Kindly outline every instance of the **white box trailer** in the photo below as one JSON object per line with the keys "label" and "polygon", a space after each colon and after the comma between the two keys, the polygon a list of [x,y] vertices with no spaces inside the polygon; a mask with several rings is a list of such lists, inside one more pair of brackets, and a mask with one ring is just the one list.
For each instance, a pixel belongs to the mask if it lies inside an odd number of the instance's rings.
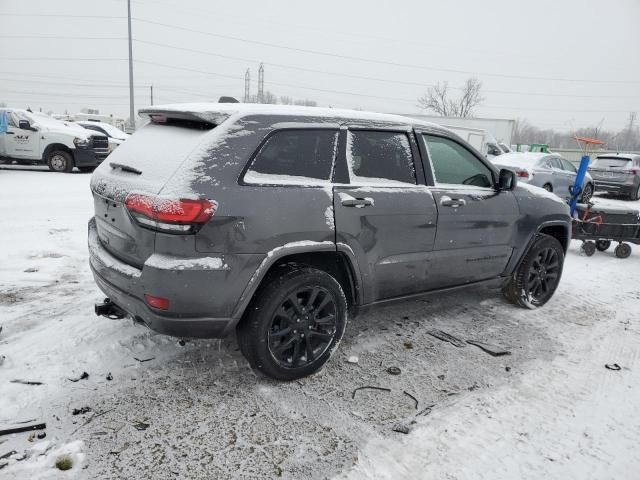
{"label": "white box trailer", "polygon": [[487,132],[499,142],[503,143],[509,146],[512,144],[512,139],[515,126],[515,120],[507,119],[447,117],[418,114],[402,114],[405,116],[422,120],[450,127],[455,126],[483,130]]}

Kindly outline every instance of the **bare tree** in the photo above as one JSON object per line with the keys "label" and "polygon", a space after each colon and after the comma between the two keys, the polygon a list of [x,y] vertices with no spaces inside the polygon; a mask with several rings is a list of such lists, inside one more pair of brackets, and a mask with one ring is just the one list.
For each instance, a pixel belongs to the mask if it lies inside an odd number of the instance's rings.
{"label": "bare tree", "polygon": [[462,94],[457,100],[450,97],[448,82],[438,83],[434,86],[429,88],[426,94],[418,99],[418,106],[423,109],[433,111],[441,116],[471,117],[475,108],[485,100],[481,95],[482,82],[474,77],[467,79],[462,89]]}

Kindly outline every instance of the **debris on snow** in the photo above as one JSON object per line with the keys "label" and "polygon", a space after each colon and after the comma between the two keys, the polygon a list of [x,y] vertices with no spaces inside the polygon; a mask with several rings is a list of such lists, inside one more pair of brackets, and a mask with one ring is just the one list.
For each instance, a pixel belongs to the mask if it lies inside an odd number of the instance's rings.
{"label": "debris on snow", "polygon": [[46,428],[46,423],[42,422],[43,423],[29,424],[24,424],[19,426],[15,426],[2,429],[0,429],[0,436],[29,431],[36,430],[41,430]]}
{"label": "debris on snow", "polygon": [[73,461],[70,456],[66,455],[64,455],[56,459],[55,466],[58,469],[63,471],[70,470],[73,466]]}
{"label": "debris on snow", "polygon": [[142,359],[135,357],[133,357],[135,360],[141,363],[147,362],[155,359],[155,357],[145,358],[147,359]]}
{"label": "debris on snow", "polygon": [[435,406],[435,404],[431,404],[416,414],[416,416],[426,416],[430,414]]}
{"label": "debris on snow", "polygon": [[399,367],[395,366],[391,366],[386,369],[386,372],[392,375],[400,375],[401,371],[401,370]]}
{"label": "debris on snow", "polygon": [[72,412],[72,415],[86,414],[92,411],[92,408],[88,406],[83,406],[85,407],[78,408],[74,408]]}
{"label": "debris on snow", "polygon": [[403,394],[407,396],[413,400],[415,404],[415,408],[417,411],[419,404],[419,402],[416,397],[406,391],[403,391]]}
{"label": "debris on snow", "polygon": [[89,374],[87,372],[83,372],[79,377],[75,378],[67,378],[72,382],[77,382],[81,380],[87,379],[89,378]]}
{"label": "debris on snow", "polygon": [[610,370],[617,371],[621,370],[621,366],[619,364],[615,363],[611,364],[605,364],[605,368],[609,369]]}
{"label": "debris on snow", "polygon": [[392,429],[392,431],[399,433],[405,434],[409,434],[410,432],[410,427],[404,424],[396,424]]}
{"label": "debris on snow", "polygon": [[355,399],[356,392],[360,390],[367,389],[377,390],[380,391],[391,392],[391,389],[389,388],[374,386],[363,386],[357,388],[353,390],[352,395],[352,399]]}
{"label": "debris on snow", "polygon": [[32,381],[19,379],[15,379],[10,381],[12,383],[28,385],[32,385],[36,386],[39,385],[43,385],[43,383],[38,381]]}
{"label": "debris on snow", "polygon": [[354,356],[356,355],[348,357],[347,362],[352,364],[356,364],[360,361],[359,360],[358,356]]}
{"label": "debris on snow", "polygon": [[404,344],[403,344],[406,349],[413,349],[414,347],[413,343],[410,341],[405,341]]}
{"label": "debris on snow", "polygon": [[466,343],[462,340],[456,337],[441,330],[436,329],[432,329],[425,332],[438,339],[451,344],[456,347],[461,348],[466,347]]}
{"label": "debris on snow", "polygon": [[476,346],[487,353],[493,356],[497,356],[510,355],[511,352],[500,347],[490,344],[478,341],[472,340],[467,340],[467,343]]}
{"label": "debris on snow", "polygon": [[143,431],[149,428],[150,424],[141,421],[137,421],[137,422],[133,424],[133,426],[136,430]]}

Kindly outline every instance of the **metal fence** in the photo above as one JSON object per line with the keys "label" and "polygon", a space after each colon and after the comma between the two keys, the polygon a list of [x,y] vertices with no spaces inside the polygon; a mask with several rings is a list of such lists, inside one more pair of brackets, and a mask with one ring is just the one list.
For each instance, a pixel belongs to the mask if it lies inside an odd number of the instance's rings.
{"label": "metal fence", "polygon": [[[568,160],[577,165],[580,161],[582,157],[583,153],[580,149],[566,149],[556,148],[550,147],[550,151],[557,153],[561,155]],[[610,153],[614,154],[619,153],[627,153],[640,154],[640,152],[636,151],[630,152],[624,152],[612,150],[598,150],[590,153],[591,160],[593,161],[597,156]]]}

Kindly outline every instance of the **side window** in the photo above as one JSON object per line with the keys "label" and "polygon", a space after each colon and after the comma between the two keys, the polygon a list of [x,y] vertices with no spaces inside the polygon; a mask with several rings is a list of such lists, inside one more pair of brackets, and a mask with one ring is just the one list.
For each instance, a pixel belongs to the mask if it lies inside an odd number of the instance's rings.
{"label": "side window", "polygon": [[558,158],[557,158],[554,157],[549,159],[549,162],[551,166],[551,168],[559,169],[562,170],[563,169],[561,164]]}
{"label": "side window", "polygon": [[13,112],[8,112],[8,116],[7,114],[8,120],[8,125],[17,128],[18,126],[18,122],[17,118]]}
{"label": "side window", "polygon": [[572,163],[565,159],[559,159],[563,167],[563,169],[572,173],[576,173],[576,169],[575,167]]}
{"label": "side window", "polygon": [[388,185],[393,183],[416,184],[415,168],[410,144],[407,134],[387,131],[354,130],[349,132],[347,144],[347,161],[352,184],[361,181],[370,184]]}
{"label": "side window", "polygon": [[428,135],[422,135],[427,145],[429,157],[433,168],[436,182],[443,184],[454,184],[469,185],[481,187],[491,187],[493,184],[493,175],[491,170],[483,163],[463,146],[452,140],[447,138]]}
{"label": "side window", "polygon": [[292,185],[309,184],[325,184],[330,182],[337,144],[338,132],[334,130],[310,130],[284,130],[275,132],[267,141],[259,151],[244,176],[244,182],[252,184],[288,184]]}

